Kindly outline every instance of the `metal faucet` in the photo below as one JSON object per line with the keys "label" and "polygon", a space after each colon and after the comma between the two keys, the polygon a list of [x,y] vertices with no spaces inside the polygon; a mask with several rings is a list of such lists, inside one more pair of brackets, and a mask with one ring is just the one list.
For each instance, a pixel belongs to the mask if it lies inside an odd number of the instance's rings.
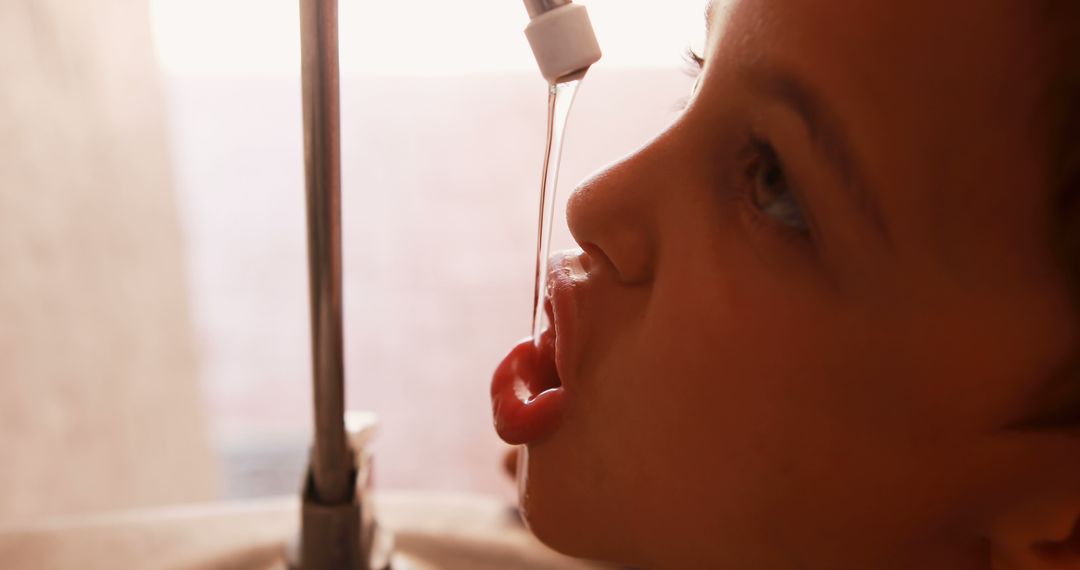
{"label": "metal faucet", "polygon": [[524,0],[525,5],[530,19],[564,5],[571,3],[571,0]]}
{"label": "metal faucet", "polygon": [[340,94],[337,0],[300,0],[303,110],[313,380],[314,394],[314,439],[302,492],[301,530],[298,545],[293,550],[289,566],[303,570],[381,570],[388,567],[392,541],[378,529],[367,493],[370,462],[364,441],[373,429],[372,421],[346,430],[342,317]]}

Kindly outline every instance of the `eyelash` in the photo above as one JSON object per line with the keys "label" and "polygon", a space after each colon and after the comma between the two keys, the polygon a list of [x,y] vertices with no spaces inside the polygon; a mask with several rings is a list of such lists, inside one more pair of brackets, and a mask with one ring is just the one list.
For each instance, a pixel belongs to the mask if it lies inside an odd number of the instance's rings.
{"label": "eyelash", "polygon": [[688,66],[687,73],[694,77],[695,77],[701,73],[705,64],[705,60],[703,56],[699,54],[691,47],[687,47],[684,52],[683,57],[684,60]]}
{"label": "eyelash", "polygon": [[[698,80],[702,74],[705,64],[705,59],[691,47],[687,47],[683,53],[683,58],[685,65],[684,69],[685,73],[693,79]],[[688,106],[692,95],[684,97],[677,102],[676,107],[676,111],[684,111]],[[695,91],[697,86],[695,81]]]}

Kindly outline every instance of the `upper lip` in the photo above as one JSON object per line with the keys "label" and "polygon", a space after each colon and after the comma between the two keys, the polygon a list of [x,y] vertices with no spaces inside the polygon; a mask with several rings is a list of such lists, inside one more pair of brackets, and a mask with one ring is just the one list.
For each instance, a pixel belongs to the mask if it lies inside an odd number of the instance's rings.
{"label": "upper lip", "polygon": [[573,370],[572,367],[577,358],[576,349],[578,306],[577,290],[585,283],[587,275],[584,270],[586,254],[580,250],[573,250],[554,254],[549,265],[550,269],[545,306],[554,334],[556,370],[565,388]]}

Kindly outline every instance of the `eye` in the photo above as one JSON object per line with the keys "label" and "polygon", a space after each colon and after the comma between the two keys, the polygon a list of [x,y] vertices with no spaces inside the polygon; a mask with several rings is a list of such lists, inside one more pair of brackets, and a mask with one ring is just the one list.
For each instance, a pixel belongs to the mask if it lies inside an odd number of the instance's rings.
{"label": "eye", "polygon": [[764,141],[756,140],[751,142],[754,148],[754,156],[747,172],[750,185],[750,195],[753,205],[763,214],[799,232],[807,232],[809,228],[801,207],[796,198],[789,188],[785,172],[772,146]]}

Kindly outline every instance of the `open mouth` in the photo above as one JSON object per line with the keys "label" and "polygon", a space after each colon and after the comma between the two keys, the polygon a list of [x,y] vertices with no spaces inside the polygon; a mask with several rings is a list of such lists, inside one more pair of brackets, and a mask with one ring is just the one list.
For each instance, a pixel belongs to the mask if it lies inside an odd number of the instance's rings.
{"label": "open mouth", "polygon": [[581,265],[577,255],[555,255],[545,306],[549,326],[541,333],[538,343],[529,337],[518,343],[502,361],[493,376],[491,392],[495,427],[501,438],[513,445],[531,443],[543,438],[556,429],[564,409],[566,396],[560,372],[561,355],[557,354],[557,329],[563,326],[557,319],[570,317],[570,313],[560,316],[555,305],[569,301],[565,294],[570,279],[579,279]]}
{"label": "open mouth", "polygon": [[491,387],[491,394],[495,426],[500,437],[509,444],[516,445],[534,442],[554,430],[562,413],[565,393],[555,363],[555,333],[553,327],[549,327],[541,336],[538,344],[530,337],[518,343],[502,361],[494,374]]}
{"label": "open mouth", "polygon": [[556,358],[557,336],[557,331],[552,301],[549,295],[545,301],[545,310],[549,325],[542,332],[538,343],[532,343],[537,346],[534,356],[538,361],[536,366],[538,373],[531,380],[531,390],[534,397],[548,390],[562,387],[562,382],[558,370]]}

